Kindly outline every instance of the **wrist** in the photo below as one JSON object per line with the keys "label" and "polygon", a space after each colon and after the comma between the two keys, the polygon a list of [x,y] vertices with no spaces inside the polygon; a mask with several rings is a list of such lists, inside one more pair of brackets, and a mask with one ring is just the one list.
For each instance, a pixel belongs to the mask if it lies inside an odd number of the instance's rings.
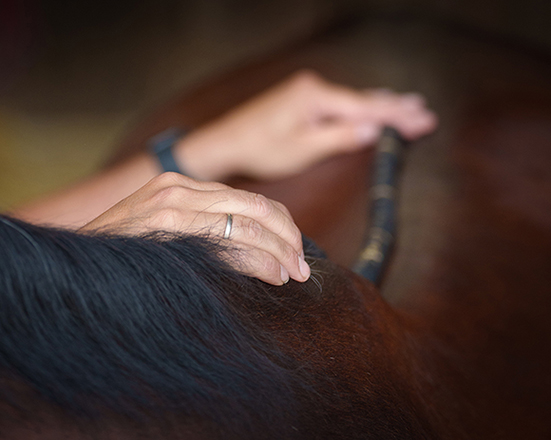
{"label": "wrist", "polygon": [[177,163],[174,153],[175,147],[179,140],[186,135],[186,131],[176,128],[169,128],[149,139],[150,151],[151,155],[157,159],[161,172],[177,172],[185,175],[189,175],[189,172],[182,168],[181,164]]}
{"label": "wrist", "polygon": [[227,147],[232,142],[221,134],[213,126],[206,126],[196,130],[181,138],[173,147],[173,153],[177,163],[181,168],[186,170],[190,177],[206,181],[220,181],[237,172],[238,166],[234,149]]}

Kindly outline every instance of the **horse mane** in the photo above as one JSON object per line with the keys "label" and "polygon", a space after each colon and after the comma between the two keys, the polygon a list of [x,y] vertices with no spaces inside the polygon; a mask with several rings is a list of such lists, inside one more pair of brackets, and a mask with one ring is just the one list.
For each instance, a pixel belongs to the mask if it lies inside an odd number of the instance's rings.
{"label": "horse mane", "polygon": [[[401,405],[402,396],[389,375],[382,376],[381,387],[372,377],[366,386],[361,380],[373,371],[374,359],[369,353],[369,322],[361,312],[365,307],[361,294],[352,295],[353,305],[340,299],[338,292],[355,284],[348,276],[331,275],[338,269],[307,241],[305,251],[314,273],[312,281],[276,287],[238,273],[227,264],[231,249],[221,241],[204,236],[155,233],[138,237],[115,236],[104,232],[90,235],[32,225],[6,217],[0,217],[0,416],[0,438],[30,438],[27,433],[18,437],[9,433],[26,424],[52,424],[55,418],[81,427],[78,438],[107,438],[108,423],[129,428],[129,438],[244,439],[342,438],[390,438],[400,431],[418,425],[408,403]],[[344,363],[333,365],[331,354],[338,346]],[[346,358],[354,362],[349,365],[360,378],[349,375]],[[344,334],[350,346],[342,346],[337,335]],[[347,323],[352,315],[358,323]]]}
{"label": "horse mane", "polygon": [[[230,268],[221,257],[228,249],[218,242],[199,236],[168,236],[160,233],[139,237],[88,235],[30,225],[13,219],[2,218],[0,225],[0,348],[0,369],[28,385],[41,398],[76,416],[97,417],[105,408],[134,418],[155,417],[167,412],[214,422],[224,432],[264,430],[287,426],[295,401],[293,390],[305,372],[282,352],[267,330],[255,324],[243,304],[261,301],[267,313],[279,301],[263,283],[241,275]],[[5,399],[21,407],[9,386],[1,389]]]}

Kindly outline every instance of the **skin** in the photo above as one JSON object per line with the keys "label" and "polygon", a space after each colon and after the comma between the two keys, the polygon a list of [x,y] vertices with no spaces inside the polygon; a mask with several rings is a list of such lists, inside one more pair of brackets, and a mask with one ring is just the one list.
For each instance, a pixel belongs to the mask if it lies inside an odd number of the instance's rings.
{"label": "skin", "polygon": [[83,232],[102,230],[126,234],[137,234],[154,230],[163,230],[179,233],[197,233],[206,231],[221,238],[224,232],[228,213],[235,215],[230,239],[237,254],[230,259],[238,270],[272,284],[280,285],[290,278],[303,282],[310,276],[310,270],[304,260],[299,231],[287,209],[279,203],[259,195],[233,189],[215,182],[237,174],[262,179],[282,178],[303,171],[313,164],[333,155],[356,151],[370,146],[377,140],[384,124],[396,127],[406,139],[413,140],[433,131],[437,124],[437,117],[427,109],[423,98],[416,94],[399,95],[386,90],[359,91],[328,82],[313,72],[303,70],[182,139],[173,149],[176,160],[192,178],[173,174],[160,175],[157,159],[148,154],[142,153],[121,164],[103,171],[69,188],[19,209],[11,214],[30,222],[77,229]]}
{"label": "skin", "polygon": [[290,277],[298,281],[306,281],[310,275],[310,268],[303,258],[301,234],[284,204],[269,199],[259,194],[234,189],[221,183],[198,181],[177,173],[164,173],[154,178],[138,191],[123,200],[91,222],[80,229],[81,233],[97,232],[103,229],[134,235],[150,231],[161,230],[178,233],[183,231],[193,234],[206,234],[218,237],[223,236],[225,230],[228,212],[233,215],[233,224],[229,238],[233,255],[229,260],[239,271],[275,285],[280,285],[288,282]]}

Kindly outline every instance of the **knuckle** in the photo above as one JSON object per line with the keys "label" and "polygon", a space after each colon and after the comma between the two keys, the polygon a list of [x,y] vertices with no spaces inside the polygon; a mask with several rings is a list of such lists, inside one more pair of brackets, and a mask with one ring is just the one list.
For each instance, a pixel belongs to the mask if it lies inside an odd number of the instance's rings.
{"label": "knuckle", "polygon": [[250,242],[255,243],[261,243],[264,233],[262,226],[258,222],[253,219],[249,218],[245,218],[243,221],[243,226],[244,232]]}
{"label": "knuckle", "polygon": [[216,182],[201,182],[197,182],[198,187],[202,189],[203,190],[212,191],[231,190],[232,188],[222,183]]}
{"label": "knuckle", "polygon": [[260,267],[262,272],[267,275],[274,279],[279,280],[280,278],[280,264],[275,258],[268,254],[264,254],[260,262]]}
{"label": "knuckle", "polygon": [[182,183],[183,175],[173,172],[164,172],[151,180],[151,182],[154,186],[159,188],[177,185]]}
{"label": "knuckle", "polygon": [[294,228],[291,232],[291,239],[290,243],[293,248],[297,249],[301,249],[302,247],[302,234],[298,228]]}
{"label": "knuckle", "polygon": [[292,216],[290,212],[285,205],[279,202],[275,201],[273,203],[282,213],[288,217],[292,225],[289,229],[289,244],[294,248],[299,250],[302,246],[302,234],[298,228],[293,221]]}
{"label": "knuckle", "polygon": [[287,263],[293,265],[299,264],[298,263],[297,258],[297,254],[292,247],[284,243],[281,247],[281,256],[282,254],[281,261],[283,263]]}
{"label": "knuckle", "polygon": [[286,206],[282,203],[277,201],[272,201],[273,204],[281,211],[287,216],[290,218],[292,218],[292,216],[290,212]]}
{"label": "knuckle", "polygon": [[255,194],[251,201],[254,214],[262,218],[268,218],[272,216],[274,212],[274,206],[270,200],[265,196],[261,194]]}

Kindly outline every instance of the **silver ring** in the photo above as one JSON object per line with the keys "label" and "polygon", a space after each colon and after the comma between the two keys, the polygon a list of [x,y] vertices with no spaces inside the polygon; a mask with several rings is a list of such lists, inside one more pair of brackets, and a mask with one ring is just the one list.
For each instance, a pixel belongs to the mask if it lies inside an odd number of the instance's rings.
{"label": "silver ring", "polygon": [[229,213],[227,215],[227,220],[225,230],[223,237],[224,239],[228,239],[230,236],[232,229],[233,219],[233,215]]}

